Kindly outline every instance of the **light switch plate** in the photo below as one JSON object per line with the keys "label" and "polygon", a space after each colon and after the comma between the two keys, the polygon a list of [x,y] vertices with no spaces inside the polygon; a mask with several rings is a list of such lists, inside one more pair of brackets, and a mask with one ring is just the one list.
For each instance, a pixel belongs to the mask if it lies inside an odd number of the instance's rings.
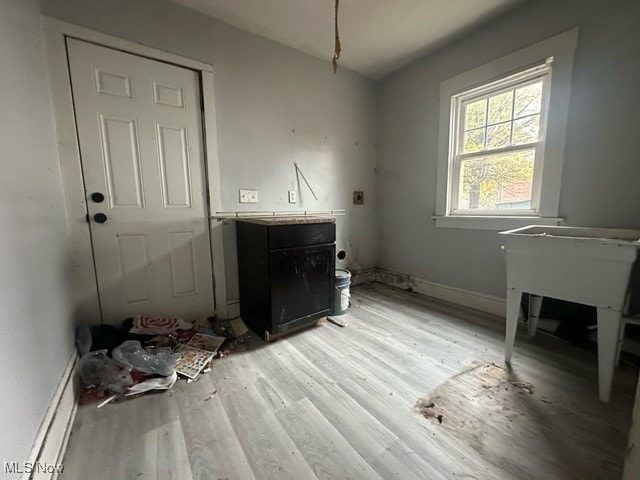
{"label": "light switch plate", "polygon": [[240,203],[258,203],[258,192],[257,190],[249,189],[240,189],[239,192],[239,199]]}
{"label": "light switch plate", "polygon": [[296,203],[296,191],[294,190],[289,190],[288,193],[288,199],[289,203],[294,204]]}

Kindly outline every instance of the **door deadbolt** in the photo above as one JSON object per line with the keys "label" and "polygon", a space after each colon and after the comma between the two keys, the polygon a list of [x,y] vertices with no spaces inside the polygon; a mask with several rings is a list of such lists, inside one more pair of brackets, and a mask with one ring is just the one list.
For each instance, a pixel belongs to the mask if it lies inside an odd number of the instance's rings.
{"label": "door deadbolt", "polygon": [[94,221],[98,223],[105,223],[107,220],[107,216],[103,213],[98,213],[93,216]]}
{"label": "door deadbolt", "polygon": [[92,193],[91,196],[92,201],[96,203],[100,203],[104,201],[104,196],[102,193],[96,192],[94,193]]}

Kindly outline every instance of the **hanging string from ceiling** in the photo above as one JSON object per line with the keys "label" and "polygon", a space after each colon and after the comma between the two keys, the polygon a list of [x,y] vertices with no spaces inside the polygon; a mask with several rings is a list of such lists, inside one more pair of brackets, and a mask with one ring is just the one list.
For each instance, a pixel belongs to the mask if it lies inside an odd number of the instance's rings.
{"label": "hanging string from ceiling", "polygon": [[334,54],[332,62],[333,70],[334,74],[336,73],[338,65],[337,61],[340,57],[341,49],[339,34],[338,27],[338,18],[339,0],[335,0],[335,20],[334,24],[335,28],[335,45]]}

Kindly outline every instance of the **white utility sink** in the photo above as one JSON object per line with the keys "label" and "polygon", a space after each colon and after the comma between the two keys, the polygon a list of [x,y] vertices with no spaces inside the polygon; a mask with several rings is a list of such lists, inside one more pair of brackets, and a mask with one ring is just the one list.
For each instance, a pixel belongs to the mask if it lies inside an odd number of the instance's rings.
{"label": "white utility sink", "polygon": [[522,292],[530,293],[530,308],[529,335],[534,334],[542,300],[545,296],[598,307],[598,355],[600,400],[609,401],[622,314],[627,296],[631,271],[640,249],[640,230],[582,228],[574,227],[530,226],[500,233],[506,255],[507,285],[507,316],[505,360],[510,363],[518,320]]}

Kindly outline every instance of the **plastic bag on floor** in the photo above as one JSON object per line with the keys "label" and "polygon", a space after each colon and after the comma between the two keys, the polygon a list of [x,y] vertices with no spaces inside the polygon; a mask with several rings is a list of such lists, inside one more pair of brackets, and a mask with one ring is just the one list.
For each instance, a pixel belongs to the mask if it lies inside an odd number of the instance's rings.
{"label": "plastic bag on floor", "polygon": [[158,348],[151,352],[144,350],[139,341],[130,340],[113,349],[113,358],[119,365],[145,373],[150,374],[156,374],[166,376],[171,376],[175,371],[175,367],[182,355],[172,353],[171,349],[167,348]]}
{"label": "plastic bag on floor", "polygon": [[129,369],[125,368],[125,369],[119,371],[110,379],[106,385],[106,389],[118,395],[124,395],[133,384],[133,380]]}
{"label": "plastic bag on floor", "polygon": [[153,378],[149,379],[137,384],[130,386],[127,391],[126,396],[129,396],[147,392],[153,390],[167,390],[171,388],[177,380],[177,374],[175,371],[172,376],[166,377],[161,377]]}
{"label": "plastic bag on floor", "polygon": [[86,386],[105,386],[114,378],[118,376],[119,370],[111,358],[107,357],[107,350],[101,350],[85,354],[79,361],[79,372],[82,383]]}
{"label": "plastic bag on floor", "polygon": [[84,325],[80,326],[76,329],[76,339],[75,343],[79,354],[81,357],[89,353],[92,345],[92,338],[90,330],[88,326]]}

